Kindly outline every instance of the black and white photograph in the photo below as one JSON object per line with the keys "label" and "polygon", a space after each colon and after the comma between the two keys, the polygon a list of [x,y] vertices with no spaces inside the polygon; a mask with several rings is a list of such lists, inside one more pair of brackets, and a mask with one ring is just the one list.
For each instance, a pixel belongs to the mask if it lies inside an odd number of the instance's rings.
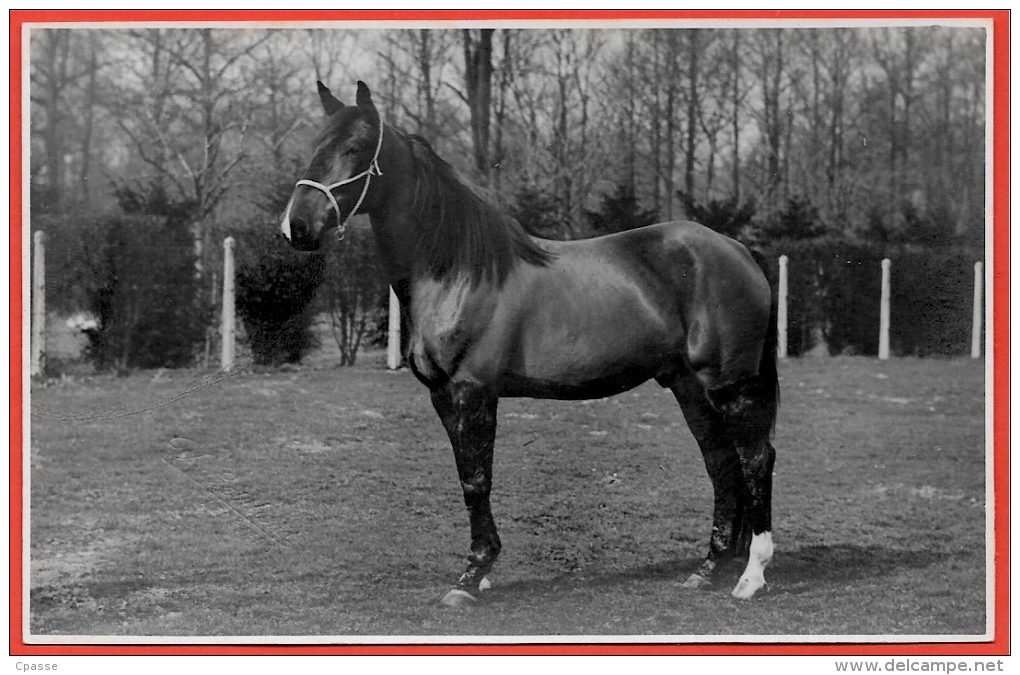
{"label": "black and white photograph", "polygon": [[468,645],[993,644],[1004,590],[997,585],[995,501],[1006,507],[1008,448],[993,444],[993,249],[993,19],[970,16],[862,19],[836,14],[806,19],[723,18],[526,20],[262,20],[201,20],[34,21],[22,25],[22,245],[24,378],[22,476],[21,638],[26,645]]}

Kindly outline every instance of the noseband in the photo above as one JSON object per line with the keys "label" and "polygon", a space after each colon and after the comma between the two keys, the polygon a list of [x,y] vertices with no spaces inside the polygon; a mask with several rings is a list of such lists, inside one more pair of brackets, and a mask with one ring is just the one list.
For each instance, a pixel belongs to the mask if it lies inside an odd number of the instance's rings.
{"label": "noseband", "polygon": [[[329,185],[324,184],[311,180],[303,179],[296,182],[295,187],[305,185],[319,190],[325,194],[336,214],[339,225],[337,231],[338,241],[343,239],[348,221],[359,209],[366,195],[372,176],[382,176],[383,174],[378,164],[378,158],[382,145],[384,125],[380,118],[379,123],[379,136],[373,157],[367,169],[356,175]],[[340,208],[331,191],[337,188],[357,181],[365,177],[365,182],[359,198],[347,217],[341,220]],[[289,223],[289,214],[293,201],[293,197],[288,205],[283,221]]]}

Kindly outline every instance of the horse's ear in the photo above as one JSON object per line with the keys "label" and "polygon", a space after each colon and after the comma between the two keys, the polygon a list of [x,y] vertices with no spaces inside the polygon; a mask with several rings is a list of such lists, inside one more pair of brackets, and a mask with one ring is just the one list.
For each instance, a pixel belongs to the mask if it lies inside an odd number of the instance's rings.
{"label": "horse's ear", "polygon": [[327,115],[331,115],[345,106],[335,97],[334,97],[329,89],[321,81],[317,81],[317,87],[321,102],[325,112]]}
{"label": "horse's ear", "polygon": [[360,106],[372,106],[371,93],[368,86],[364,82],[359,80],[357,83],[357,88],[356,103]]}

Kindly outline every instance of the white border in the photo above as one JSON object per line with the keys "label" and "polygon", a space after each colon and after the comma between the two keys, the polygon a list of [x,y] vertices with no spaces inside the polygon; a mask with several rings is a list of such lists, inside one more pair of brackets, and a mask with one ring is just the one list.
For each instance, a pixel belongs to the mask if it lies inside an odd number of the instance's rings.
{"label": "white border", "polygon": [[182,636],[69,636],[61,635],[33,636],[26,644],[106,644],[155,646],[162,645],[329,645],[346,646],[369,645],[477,645],[555,644],[578,645],[586,644],[673,645],[712,645],[738,643],[746,645],[789,644],[866,644],[889,645],[903,643],[981,643],[990,641],[991,637],[979,635],[910,635],[896,636],[874,635],[789,635],[537,635],[450,636],[394,635],[349,636],[214,636],[204,637]]}
{"label": "white border", "polygon": [[33,639],[30,630],[31,520],[31,366],[31,308],[30,299],[33,276],[31,265],[31,248],[33,244],[30,213],[31,191],[31,147],[30,126],[31,94],[29,29],[22,28],[22,58],[21,69],[22,111],[21,165],[22,193],[22,249],[21,253],[22,329],[22,476],[21,495],[22,517],[22,638],[26,643]]}
{"label": "white border", "polygon": [[995,552],[996,548],[995,523],[996,508],[995,499],[995,411],[994,386],[995,382],[994,361],[994,271],[994,210],[995,158],[997,154],[994,145],[994,119],[996,95],[994,72],[994,24],[986,27],[985,109],[985,251],[983,288],[985,313],[985,346],[983,355],[985,370],[985,480],[986,529],[985,534],[986,560],[986,630],[991,637],[995,635]]}

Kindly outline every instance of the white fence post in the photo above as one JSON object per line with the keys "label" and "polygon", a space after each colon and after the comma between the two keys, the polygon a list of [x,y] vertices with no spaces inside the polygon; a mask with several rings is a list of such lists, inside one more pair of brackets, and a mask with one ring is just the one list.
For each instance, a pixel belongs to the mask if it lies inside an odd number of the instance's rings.
{"label": "white fence post", "polygon": [[400,308],[398,299],[392,287],[390,287],[389,298],[388,332],[387,353],[387,365],[389,369],[394,370],[400,366]]}
{"label": "white fence post", "polygon": [[222,300],[221,327],[221,370],[228,371],[233,368],[235,357],[235,315],[234,268],[234,247],[235,241],[233,237],[228,236],[224,241],[223,291]]}
{"label": "white fence post", "polygon": [[879,359],[885,360],[889,358],[890,344],[890,325],[891,271],[891,260],[886,258],[881,261],[882,276],[881,287],[880,330],[878,354]]}
{"label": "white fence post", "polygon": [[33,276],[32,311],[31,362],[31,376],[40,376],[43,372],[43,361],[45,353],[46,325],[45,290],[45,233],[41,231],[36,231],[33,236],[34,250]]}
{"label": "white fence post", "polygon": [[777,321],[778,336],[777,351],[778,358],[787,358],[788,352],[788,256],[782,254],[779,258],[779,275]]}
{"label": "white fence post", "polygon": [[981,346],[982,321],[983,277],[983,263],[979,261],[974,264],[974,285],[973,308],[971,353],[971,357],[975,359],[981,358],[982,351]]}

